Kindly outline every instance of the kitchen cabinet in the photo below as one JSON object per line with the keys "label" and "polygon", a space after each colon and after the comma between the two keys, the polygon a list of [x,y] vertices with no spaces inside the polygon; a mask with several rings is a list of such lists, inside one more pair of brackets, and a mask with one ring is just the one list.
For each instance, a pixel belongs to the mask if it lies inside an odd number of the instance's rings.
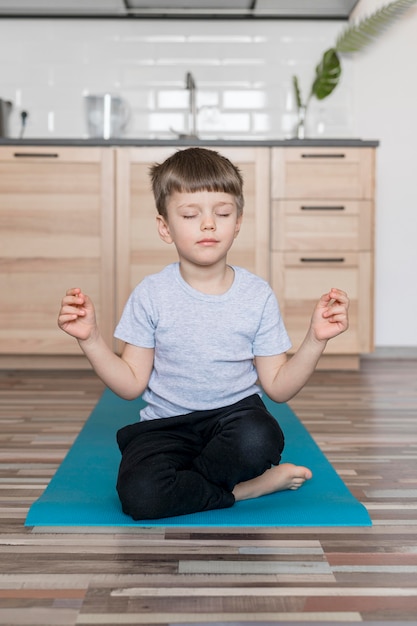
{"label": "kitchen cabinet", "polygon": [[347,291],[351,299],[349,331],[330,341],[321,362],[321,366],[346,367],[359,367],[359,354],[373,351],[373,282],[375,150],[371,148],[331,148],[295,147],[286,149],[272,148],[271,168],[272,172],[271,200],[271,283],[278,297],[284,319],[295,350],[300,345],[308,327],[312,311],[318,297],[334,286]]}
{"label": "kitchen cabinet", "polygon": [[[156,230],[156,210],[151,189],[149,167],[188,145],[85,145],[78,145],[0,145],[0,365],[9,367],[42,366],[73,367],[88,366],[76,342],[59,330],[56,321],[59,305],[66,288],[78,285],[94,299],[101,330],[106,341],[114,347],[113,330],[131,291],[141,279],[177,259],[175,248],[161,241]],[[360,354],[373,350],[373,283],[375,146],[329,145],[258,145],[251,142],[230,145],[210,143],[207,147],[218,150],[237,164],[243,174],[245,203],[243,225],[229,256],[230,263],[242,266],[270,281],[278,297],[285,322],[296,350],[307,330],[314,305],[321,294],[335,285],[347,291],[351,299],[349,331],[329,342],[319,366],[358,368]]]}
{"label": "kitchen cabinet", "polygon": [[[61,299],[68,287],[80,286],[94,298],[101,329],[106,340],[111,341],[114,318],[113,308],[114,296],[114,155],[111,149],[95,147],[41,147],[1,146],[0,151],[0,322],[0,355],[29,355],[63,357],[80,354],[78,344],[57,328],[57,316]],[[60,364],[65,367],[70,361],[64,358]]]}
{"label": "kitchen cabinet", "polygon": [[[178,148],[168,147],[145,147],[141,148],[117,148],[117,186],[116,251],[116,280],[117,318],[121,313],[124,305],[131,291],[146,275],[159,271],[167,264],[178,259],[174,246],[164,243],[159,237],[156,227],[156,210],[150,183],[149,168],[152,164],[162,162]],[[243,175],[245,200],[243,225],[229,256],[229,262],[246,268],[269,280],[269,184],[269,165],[270,153],[268,148],[260,147],[226,147],[217,149],[238,166]]]}

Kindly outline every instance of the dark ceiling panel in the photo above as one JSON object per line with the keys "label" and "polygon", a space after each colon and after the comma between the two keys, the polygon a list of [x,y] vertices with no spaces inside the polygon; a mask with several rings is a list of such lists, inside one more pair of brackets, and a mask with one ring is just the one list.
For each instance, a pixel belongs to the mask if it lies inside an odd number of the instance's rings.
{"label": "dark ceiling panel", "polygon": [[348,19],[358,0],[0,0],[0,17],[18,17],[106,17],[157,18],[189,18],[222,19],[240,18],[275,19]]}

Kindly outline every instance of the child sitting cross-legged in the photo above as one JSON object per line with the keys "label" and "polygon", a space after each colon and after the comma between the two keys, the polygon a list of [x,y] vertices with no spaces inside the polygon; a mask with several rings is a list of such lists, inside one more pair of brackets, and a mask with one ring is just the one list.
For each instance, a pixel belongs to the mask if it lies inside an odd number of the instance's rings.
{"label": "child sitting cross-legged", "polygon": [[227,255],[240,231],[243,218],[243,181],[239,169],[226,158],[215,151],[196,147],[178,151],[162,163],[151,167],[151,178],[157,211],[156,224],[159,237],[168,245],[175,245],[178,261],[145,278],[131,293],[114,335],[125,343],[120,357],[106,345],[100,333],[92,300],[78,287],[69,289],[62,301],[58,321],[60,328],[76,339],[97,374],[107,386],[122,398],[133,399],[142,396],[146,403],[138,423],[121,428],[116,435],[122,456],[117,481],[117,489],[123,510],[135,520],[160,518],[231,506],[237,501],[257,497],[280,490],[297,489],[313,475],[308,467],[280,462],[285,438],[278,423],[267,410],[262,400],[263,392],[276,402],[286,402],[302,388],[311,376],[328,341],[348,328],[348,299],[345,292],[333,287],[317,301],[303,343],[289,360],[285,354],[291,346],[274,293],[267,282],[244,269],[227,263]]}

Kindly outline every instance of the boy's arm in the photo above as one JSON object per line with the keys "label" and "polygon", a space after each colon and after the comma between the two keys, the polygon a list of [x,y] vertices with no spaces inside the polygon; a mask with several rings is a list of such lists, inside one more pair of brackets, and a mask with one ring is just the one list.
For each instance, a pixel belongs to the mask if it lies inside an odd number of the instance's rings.
{"label": "boy's arm", "polygon": [[125,399],[133,399],[141,395],[147,386],[153,365],[154,350],[126,344],[121,357],[115,354],[104,341],[99,331],[96,321],[93,302],[78,288],[68,290],[62,301],[58,319],[58,326],[70,335],[77,339],[81,348],[99,377],[115,393]]}
{"label": "boy's arm", "polygon": [[137,346],[126,344],[120,357],[109,348],[100,335],[93,340],[84,341],[79,340],[80,346],[99,378],[115,393],[126,400],[132,400],[140,396],[146,388],[153,368],[154,350]]}
{"label": "boy's arm", "polygon": [[320,357],[325,349],[328,340],[344,332],[348,327],[348,312],[349,300],[346,293],[337,289],[332,289],[321,297],[314,310],[310,326],[303,342],[295,354],[288,361],[285,354],[270,356],[256,356],[255,361],[260,383],[266,394],[273,400],[277,402],[286,402],[299,392],[309,379],[315,369]]}

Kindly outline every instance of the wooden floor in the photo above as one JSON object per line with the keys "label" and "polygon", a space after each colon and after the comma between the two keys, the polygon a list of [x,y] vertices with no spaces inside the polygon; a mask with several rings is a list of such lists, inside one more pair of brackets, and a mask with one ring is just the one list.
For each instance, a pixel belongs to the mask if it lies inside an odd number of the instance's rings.
{"label": "wooden floor", "polygon": [[373,520],[373,528],[316,528],[227,530],[135,529],[113,532],[108,529],[74,529],[70,532],[37,532],[23,525],[29,506],[43,491],[101,393],[102,385],[90,372],[2,371],[0,380],[0,625],[89,625],[246,624],[344,624],[348,622],[380,624],[417,623],[417,359],[386,358],[364,358],[360,372],[318,372],[291,405],[356,497],[366,505]]}

